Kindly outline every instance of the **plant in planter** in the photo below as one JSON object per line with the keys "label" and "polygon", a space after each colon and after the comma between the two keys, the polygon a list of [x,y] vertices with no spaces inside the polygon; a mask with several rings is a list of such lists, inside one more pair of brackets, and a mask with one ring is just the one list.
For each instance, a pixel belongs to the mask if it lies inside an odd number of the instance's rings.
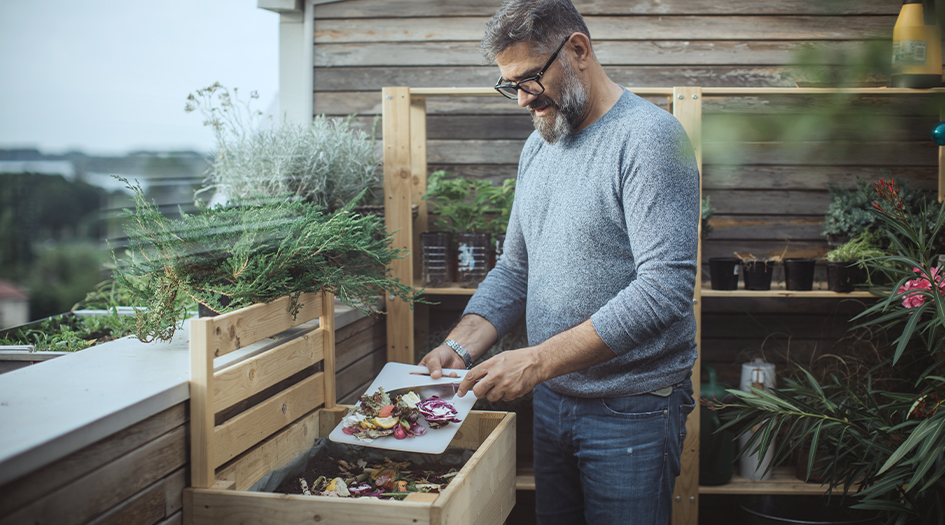
{"label": "plant in planter", "polygon": [[186,298],[221,313],[291,295],[293,313],[298,310],[298,297],[305,292],[329,291],[348,305],[368,313],[381,291],[411,303],[419,299],[420,293],[390,277],[387,269],[390,262],[404,253],[391,247],[391,239],[379,217],[352,213],[353,202],[331,214],[318,204],[284,200],[236,207],[200,206],[195,214],[183,214],[179,220],[170,220],[145,199],[140,187],[128,185],[135,195],[136,210],[125,210],[129,248],[120,263],[115,253],[115,282],[129,294],[136,309],[136,334],[142,341],[169,340],[180,321],[189,314],[179,299]]}
{"label": "plant in planter", "polygon": [[758,257],[751,254],[743,254],[735,253],[736,257],[740,260],[746,290],[770,290],[774,267],[781,261],[781,256],[763,257]]}
{"label": "plant in planter", "polygon": [[[851,190],[828,183],[827,187],[831,200],[826,213],[823,234],[835,246],[846,242],[866,231],[876,232],[882,226],[871,211],[874,203],[881,207],[887,208],[891,205],[880,200],[874,185],[857,176],[856,188]],[[911,187],[905,183],[897,183],[902,205],[916,215],[918,220],[925,220],[930,227],[935,218],[924,215],[919,219],[920,210],[929,210],[925,205],[930,198],[925,192]]]}
{"label": "plant in planter", "polygon": [[238,89],[230,90],[216,83],[189,96],[186,108],[188,112],[200,110],[205,118],[204,124],[214,129],[217,147],[207,180],[208,184],[196,193],[214,190],[221,191],[230,202],[260,203],[273,199],[296,199],[321,205],[332,211],[353,201],[357,204],[366,204],[378,182],[377,168],[379,161],[375,152],[374,129],[371,134],[352,128],[352,116],[345,119],[330,119],[317,115],[311,125],[293,124],[286,122],[276,125],[263,123],[261,112],[252,109],[251,104],[258,96],[254,91],[246,101],[238,99]]}
{"label": "plant in planter", "polygon": [[853,238],[827,253],[823,258],[827,261],[828,283],[828,289],[840,292],[850,292],[855,285],[871,282],[870,269],[865,261],[872,260],[887,255],[887,251],[882,247],[888,245],[885,237],[878,231],[865,230]]}
{"label": "plant in planter", "polygon": [[448,172],[441,170],[432,173],[428,179],[427,191],[422,198],[432,204],[433,222],[435,228],[441,232],[448,232],[457,246],[457,256],[459,279],[466,285],[475,285],[483,279],[488,269],[488,256],[489,234],[500,228],[504,230],[508,220],[506,215],[503,223],[501,216],[510,212],[514,189],[514,180],[497,187],[488,181],[467,179],[460,177],[451,178]]}
{"label": "plant in planter", "polygon": [[[760,427],[749,448],[765,453],[778,433],[785,436],[774,449],[777,463],[788,458],[794,449],[805,444],[822,455],[809,454],[807,469],[810,473],[817,457],[831,493],[836,489],[846,493],[856,484],[860,490],[851,496],[857,500],[855,507],[870,510],[890,524],[945,523],[945,379],[945,271],[938,267],[936,241],[945,231],[945,203],[927,204],[917,213],[909,211],[893,181],[876,184],[878,200],[873,212],[878,222],[889,232],[890,254],[875,258],[894,284],[876,289],[881,300],[854,318],[860,328],[888,334],[892,343],[877,354],[878,363],[872,365],[865,375],[844,380],[835,373],[821,380],[805,369],[783,387],[768,391],[740,392],[732,389],[722,402],[706,403],[710,408],[721,409],[727,427]],[[925,217],[935,218],[929,229]]]}

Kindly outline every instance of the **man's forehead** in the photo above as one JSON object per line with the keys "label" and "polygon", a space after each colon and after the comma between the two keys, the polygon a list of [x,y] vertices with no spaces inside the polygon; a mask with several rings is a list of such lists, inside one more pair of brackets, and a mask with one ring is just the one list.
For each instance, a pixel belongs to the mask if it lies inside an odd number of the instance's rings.
{"label": "man's forehead", "polygon": [[511,45],[501,52],[496,55],[496,61],[502,75],[506,80],[515,80],[525,78],[536,75],[541,69],[544,64],[545,57],[535,53],[534,48],[529,42],[520,42]]}

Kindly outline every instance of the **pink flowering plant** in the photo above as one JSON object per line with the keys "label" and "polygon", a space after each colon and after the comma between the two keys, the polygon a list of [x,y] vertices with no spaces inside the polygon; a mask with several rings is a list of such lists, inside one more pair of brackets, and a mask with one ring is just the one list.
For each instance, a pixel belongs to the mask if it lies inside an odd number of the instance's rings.
{"label": "pink flowering plant", "polygon": [[945,222],[945,203],[927,203],[917,210],[904,203],[895,180],[880,180],[875,186],[879,198],[871,208],[890,243],[889,254],[866,261],[872,268],[883,272],[890,284],[872,289],[878,300],[855,318],[857,330],[874,333],[880,349],[866,376],[838,377],[837,372],[818,379],[811,370],[801,369],[775,390],[732,391],[722,400],[703,401],[707,409],[720,410],[725,424],[718,430],[731,429],[739,435],[746,429],[757,429],[741,455],[753,452],[764,455],[770,446],[774,449],[775,465],[789,460],[797,448],[810,448],[807,473],[823,475],[827,493],[841,493],[855,501],[854,507],[870,511],[878,519],[893,525],[945,523],[945,371],[945,270],[938,265]]}

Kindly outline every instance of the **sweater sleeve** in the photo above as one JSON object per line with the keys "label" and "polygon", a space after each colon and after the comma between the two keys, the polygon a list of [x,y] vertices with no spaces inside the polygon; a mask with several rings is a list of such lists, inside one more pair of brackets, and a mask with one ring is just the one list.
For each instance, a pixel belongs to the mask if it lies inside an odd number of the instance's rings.
{"label": "sweater sleeve", "polygon": [[[672,118],[669,124],[649,127],[647,139],[639,143],[653,145],[633,152],[634,160],[621,175],[620,188],[625,222],[634,262],[635,276],[627,286],[591,316],[592,323],[601,338],[618,356],[644,347],[656,353],[664,346],[645,343],[662,338],[684,318],[692,315],[700,214],[698,170],[688,137],[679,122]],[[645,360],[653,356],[635,355],[635,359]]]}

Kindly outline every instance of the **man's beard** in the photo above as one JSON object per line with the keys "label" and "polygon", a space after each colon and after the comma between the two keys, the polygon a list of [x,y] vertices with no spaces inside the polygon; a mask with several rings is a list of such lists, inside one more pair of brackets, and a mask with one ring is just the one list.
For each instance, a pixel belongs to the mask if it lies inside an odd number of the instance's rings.
{"label": "man's beard", "polygon": [[[562,76],[560,94],[560,104],[545,95],[541,96],[529,105],[529,110],[532,114],[535,128],[547,143],[554,144],[566,135],[573,131],[583,116],[587,105],[588,98],[587,91],[565,58],[561,63],[563,72]],[[555,109],[551,115],[539,117],[532,107],[543,107],[547,105]]]}

